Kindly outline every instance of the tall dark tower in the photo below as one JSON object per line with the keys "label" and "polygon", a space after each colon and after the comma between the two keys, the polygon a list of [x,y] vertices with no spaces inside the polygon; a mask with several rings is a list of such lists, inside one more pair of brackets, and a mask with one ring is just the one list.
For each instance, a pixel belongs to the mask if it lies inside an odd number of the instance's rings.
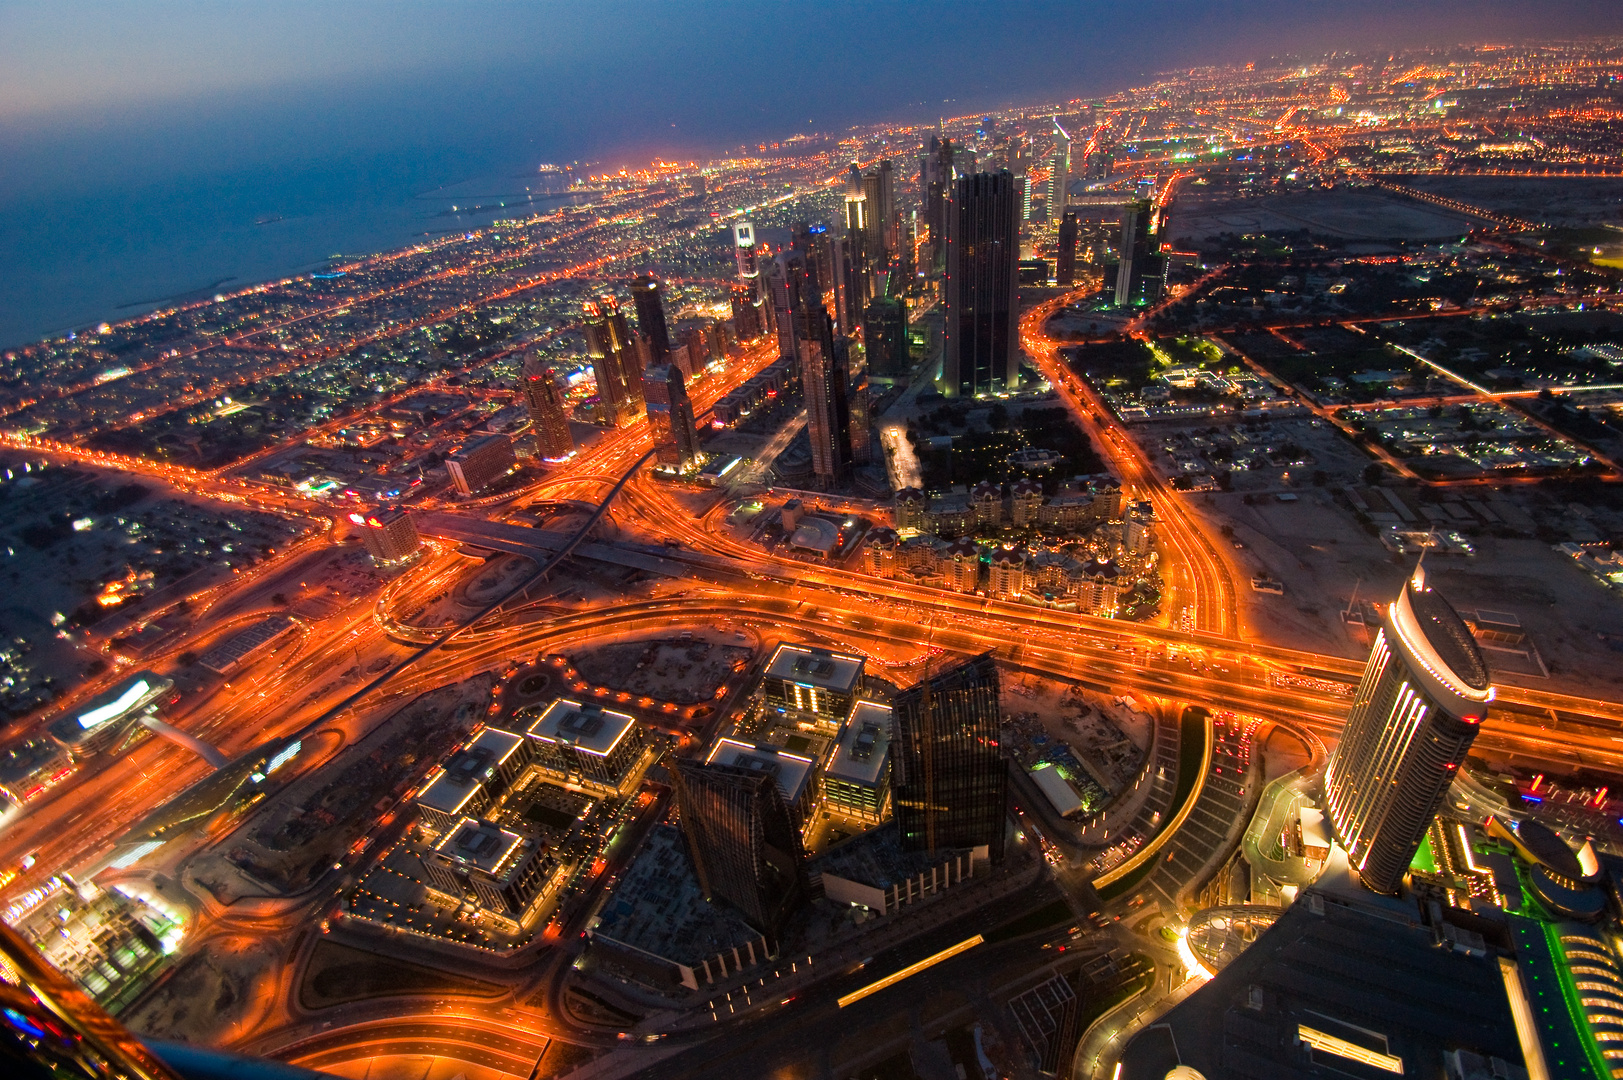
{"label": "tall dark tower", "polygon": [[1157,299],[1165,260],[1157,252],[1150,228],[1153,220],[1153,209],[1149,201],[1135,201],[1123,207],[1122,228],[1115,284],[1115,301],[1118,306],[1139,305]]}
{"label": "tall dark tower", "polygon": [[895,250],[894,170],[891,160],[883,159],[875,170],[861,177],[864,210],[863,225],[863,248],[869,273],[874,273],[887,266]]}
{"label": "tall dark tower", "polygon": [[907,332],[908,322],[906,302],[900,298],[878,297],[870,302],[864,314],[863,331],[868,373],[873,380],[895,381],[906,377],[912,368]]}
{"label": "tall dark tower", "polygon": [[1488,669],[1468,628],[1445,599],[1428,585],[1423,567],[1418,566],[1398,598],[1388,606],[1340,740],[1327,768],[1325,786],[1330,823],[1365,886],[1379,893],[1395,894],[1481,725],[1494,694]]}
{"label": "tall dark tower", "polygon": [[695,418],[682,374],[674,365],[662,364],[649,367],[644,374],[643,382],[649,423],[657,460],[663,464],[686,468],[700,457]]}
{"label": "tall dark tower", "polygon": [[822,490],[832,490],[849,480],[852,457],[849,404],[847,397],[849,370],[849,340],[833,336],[831,320],[819,305],[801,325],[806,333],[799,343],[802,386],[807,408],[807,429],[817,487]]}
{"label": "tall dark tower", "polygon": [[[946,209],[950,196],[953,179],[953,149],[951,141],[932,135],[929,154],[921,161],[921,185],[928,239],[934,251],[934,259],[937,264],[944,258],[946,243]],[[940,268],[933,265],[932,270]]]}
{"label": "tall dark tower", "polygon": [[876,252],[872,244],[873,229],[870,219],[876,208],[868,202],[866,180],[854,162],[847,171],[845,186],[844,272],[846,294],[852,311],[860,311],[872,294],[871,277]]}
{"label": "tall dark tower", "polygon": [[774,263],[769,283],[778,330],[780,356],[795,358],[807,407],[807,431],[818,488],[832,490],[848,481],[851,462],[850,419],[847,399],[849,364],[849,340],[836,334],[819,294],[815,294],[798,251],[782,254]]}
{"label": "tall dark tower", "polygon": [[873,436],[871,422],[871,407],[867,374],[862,372],[852,374],[848,372],[846,397],[848,412],[848,438],[850,449],[850,460],[853,466],[861,466],[873,463]]}
{"label": "tall dark tower", "polygon": [[574,452],[574,445],[562,390],[555,375],[536,352],[531,351],[526,356],[521,375],[524,400],[533,428],[538,456],[550,460],[562,459]]}
{"label": "tall dark tower", "polygon": [[663,304],[661,282],[651,275],[643,275],[633,280],[631,287],[637,315],[639,335],[646,341],[648,352],[646,359],[650,365],[669,363],[671,348]]}
{"label": "tall dark tower", "polygon": [[962,663],[899,694],[894,703],[894,735],[891,746],[893,797],[902,844],[908,850],[986,847],[993,862],[1001,859],[1006,828],[1007,765],[999,750],[999,677],[991,652]]}
{"label": "tall dark tower", "polygon": [[634,419],[641,413],[643,404],[641,377],[642,368],[624,316],[613,295],[604,295],[597,301],[584,303],[584,329],[588,354],[593,368],[600,401],[609,422],[617,426]]}
{"label": "tall dark tower", "polygon": [[807,895],[801,839],[775,777],[767,772],[742,766],[702,764],[691,760],[679,760],[672,775],[678,799],[681,822],[701,888],[708,899],[722,899],[733,905],[753,927],[775,940],[787,917]]}
{"label": "tall dark tower", "polygon": [[945,355],[943,369],[943,393],[948,397],[976,397],[1008,393],[1018,390],[1020,355],[1017,343],[1017,264],[1019,253],[1020,196],[1013,175],[1004,171],[963,176],[956,180],[947,210],[948,228],[945,292]]}
{"label": "tall dark tower", "polygon": [[1070,287],[1074,284],[1076,259],[1079,230],[1077,214],[1073,211],[1066,211],[1059,227],[1056,278],[1057,284],[1062,287]]}
{"label": "tall dark tower", "polygon": [[777,338],[780,359],[796,359],[800,357],[799,342],[808,335],[805,325],[807,314],[815,302],[804,259],[798,251],[792,249],[781,254],[772,262],[767,281],[767,289],[770,299],[773,324]]}

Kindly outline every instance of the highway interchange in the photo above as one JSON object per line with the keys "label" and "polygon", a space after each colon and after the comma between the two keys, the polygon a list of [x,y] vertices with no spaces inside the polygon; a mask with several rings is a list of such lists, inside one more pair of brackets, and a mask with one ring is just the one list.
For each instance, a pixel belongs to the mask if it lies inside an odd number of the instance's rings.
{"label": "highway interchange", "polygon": [[[1027,311],[1020,328],[1025,349],[1119,476],[1129,497],[1154,503],[1168,589],[1166,626],[1132,624],[940,591],[774,555],[734,539],[720,522],[730,502],[719,496],[702,515],[680,501],[670,484],[639,468],[651,444],[643,421],[607,434],[522,493],[476,510],[445,508],[463,521],[464,535],[431,543],[424,558],[381,592],[309,626],[246,674],[182,704],[170,721],[236,757],[300,733],[323,734],[321,760],[359,738],[412,696],[582,642],[690,627],[737,628],[761,639],[790,638],[855,648],[893,664],[898,681],[911,681],[926,654],[995,652],[1006,669],[1171,703],[1190,702],[1250,715],[1288,718],[1332,744],[1362,664],[1242,638],[1231,569],[1197,517],[1158,475],[1145,454],[1074,374],[1042,327],[1062,296]],[[501,1072],[528,1074],[551,1036],[594,1047],[617,1045],[613,1035],[572,1020],[556,999],[573,951],[543,945],[504,1004],[411,1002],[388,1017],[351,1012],[337,1031],[293,1009],[288,994],[236,1043],[319,1067],[367,1055],[441,1052]],[[600,556],[628,558],[683,586],[612,603],[574,604],[556,595],[504,605],[446,641],[446,628],[410,626],[407,614],[469,573],[459,542],[477,543],[481,528],[530,507],[606,503],[614,533],[587,537]],[[25,809],[0,835],[0,857],[10,863],[34,853],[44,869],[96,867],[131,824],[208,773],[204,763],[151,738],[118,757],[99,758]],[[1623,705],[1511,684],[1504,687],[1478,745],[1504,758],[1553,769],[1623,766]],[[187,948],[244,936],[273,936],[293,942],[290,955],[308,950],[312,923],[332,911],[337,895],[400,828],[401,821],[301,896],[246,912],[201,903]],[[853,981],[844,977],[820,986],[795,1007],[790,1028],[751,1019],[723,1059],[706,1050],[678,1054],[645,1075],[688,1076],[704,1058],[727,1075],[750,1075],[767,1034],[788,1075],[793,1055],[819,1053],[843,1021],[829,1003]],[[291,555],[226,596],[209,634],[258,614],[297,559]],[[777,357],[765,343],[694,389],[701,423],[713,401]],[[162,853],[155,870],[172,874],[239,824],[227,821]],[[176,474],[165,478],[200,495],[257,499],[227,480]],[[901,961],[977,922],[970,916],[880,959]],[[944,986],[984,964],[985,953],[946,964],[925,983]],[[533,530],[538,562],[565,543],[567,534]],[[277,507],[320,518],[322,507],[280,494]],[[1020,939],[994,951],[1024,956],[1040,939]],[[291,963],[279,976],[285,990],[296,978]],[[361,673],[381,673],[357,693]],[[38,883],[38,874],[18,880],[17,890]],[[318,549],[334,534],[328,529],[310,544]]]}

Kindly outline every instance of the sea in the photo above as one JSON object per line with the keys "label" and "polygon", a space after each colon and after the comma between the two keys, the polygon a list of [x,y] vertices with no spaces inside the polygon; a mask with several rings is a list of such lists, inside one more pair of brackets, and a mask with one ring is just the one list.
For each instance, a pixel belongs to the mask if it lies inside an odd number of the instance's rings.
{"label": "sea", "polygon": [[423,239],[472,230],[497,219],[544,211],[582,197],[566,193],[559,173],[542,173],[525,162],[473,162],[460,161],[380,170],[359,176],[345,165],[288,173],[273,169],[36,196],[0,206],[0,348],[8,348],[137,315],[166,304],[198,299],[320,268],[332,259],[396,249]]}

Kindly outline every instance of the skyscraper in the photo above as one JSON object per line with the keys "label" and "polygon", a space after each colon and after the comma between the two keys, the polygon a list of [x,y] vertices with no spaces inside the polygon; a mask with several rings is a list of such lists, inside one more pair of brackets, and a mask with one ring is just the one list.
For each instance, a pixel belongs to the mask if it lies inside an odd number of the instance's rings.
{"label": "skyscraper", "polygon": [[1487,668],[1468,628],[1445,599],[1428,585],[1423,566],[1418,566],[1397,599],[1388,605],[1340,740],[1326,771],[1325,788],[1330,824],[1365,886],[1379,893],[1395,894],[1482,723],[1494,694]]}
{"label": "skyscraper", "polygon": [[844,253],[846,290],[853,310],[861,310],[872,293],[870,278],[873,256],[871,216],[876,208],[867,201],[867,189],[864,178],[857,164],[853,163],[847,171],[845,186],[845,220]]}
{"label": "skyscraper", "polygon": [[526,407],[532,423],[538,457],[550,460],[562,459],[574,452],[574,445],[562,390],[555,375],[536,352],[532,351],[527,354],[521,373],[521,386]]}
{"label": "skyscraper", "polygon": [[792,250],[775,259],[769,281],[781,357],[796,362],[807,406],[807,430],[816,482],[823,491],[833,489],[848,480],[851,461],[850,422],[848,403],[849,339],[835,335],[833,324],[807,273],[801,252]]}
{"label": "skyscraper", "polygon": [[897,245],[895,230],[898,223],[895,207],[893,162],[883,158],[876,169],[861,177],[864,213],[863,220],[863,250],[867,270],[871,274],[883,269],[888,265]]}
{"label": "skyscraper", "polygon": [[947,209],[948,229],[945,292],[945,354],[943,368],[943,393],[948,397],[975,397],[1013,392],[1018,388],[1020,357],[1017,341],[1017,263],[1019,255],[1019,198],[1013,176],[1007,171],[967,175],[956,179]]}
{"label": "skyscraper", "polygon": [[1001,860],[1006,828],[1007,767],[999,748],[999,679],[992,653],[986,653],[952,667],[899,694],[894,703],[894,736],[891,746],[893,798],[902,844],[908,850],[986,847],[991,860]]}
{"label": "skyscraper", "polygon": [[1057,285],[1068,288],[1074,284],[1076,256],[1079,228],[1077,214],[1072,211],[1066,211],[1059,227],[1056,278]]}
{"label": "skyscraper", "polygon": [[631,287],[637,314],[639,336],[644,340],[647,353],[646,359],[649,366],[668,363],[671,349],[662,298],[661,282],[651,275],[643,275],[633,280]]}
{"label": "skyscraper", "polygon": [[906,303],[901,298],[877,297],[868,304],[864,314],[863,335],[869,376],[873,379],[891,381],[905,378],[911,370],[911,361],[907,331],[908,323]]}
{"label": "skyscraper", "polygon": [[781,253],[772,263],[767,280],[767,288],[780,359],[798,360],[800,355],[798,343],[805,334],[804,326],[805,314],[811,302],[811,289],[804,260],[800,252],[792,249]]}
{"label": "skyscraper", "polygon": [[951,142],[936,136],[932,136],[928,155],[921,160],[921,188],[928,239],[933,249],[933,271],[938,269],[945,254],[946,238],[946,208],[953,181],[953,148]]}
{"label": "skyscraper", "polygon": [[747,220],[734,225],[734,250],[738,275],[731,294],[735,334],[740,342],[754,341],[767,329],[763,303],[763,293],[753,224]]}
{"label": "skyscraper", "polygon": [[1157,251],[1150,230],[1153,215],[1151,204],[1145,200],[1127,203],[1122,212],[1122,228],[1115,285],[1115,301],[1118,306],[1139,305],[1152,301],[1159,296],[1164,260]]}
{"label": "skyscraper", "polygon": [[847,397],[849,370],[849,339],[833,336],[831,320],[819,304],[801,325],[806,336],[799,342],[802,386],[807,408],[807,429],[817,487],[822,490],[833,489],[848,481],[852,457],[849,403]]}
{"label": "skyscraper", "polygon": [[604,295],[597,301],[584,303],[584,330],[588,354],[593,368],[600,402],[607,421],[617,426],[636,418],[642,412],[643,400],[641,374],[643,369],[623,313],[613,295]]}
{"label": "skyscraper", "polygon": [[[873,442],[868,381],[865,372],[850,373],[848,369],[846,375],[847,387],[845,396],[848,410],[848,422],[847,426],[851,465],[856,467],[873,463]],[[847,340],[842,338],[841,343]]]}
{"label": "skyscraper", "polygon": [[1061,214],[1066,203],[1071,164],[1071,154],[1072,138],[1056,117],[1052,121],[1055,140],[1055,150],[1051,160],[1051,172],[1049,184],[1048,210],[1051,220]]}
{"label": "skyscraper", "polygon": [[801,838],[775,777],[764,770],[731,765],[707,765],[691,760],[679,760],[672,774],[684,833],[701,888],[708,899],[723,899],[735,907],[752,926],[774,939],[786,919],[807,894]]}
{"label": "skyscraper", "polygon": [[700,457],[695,418],[681,372],[668,363],[648,367],[643,377],[647,412],[657,460],[662,464],[686,468]]}

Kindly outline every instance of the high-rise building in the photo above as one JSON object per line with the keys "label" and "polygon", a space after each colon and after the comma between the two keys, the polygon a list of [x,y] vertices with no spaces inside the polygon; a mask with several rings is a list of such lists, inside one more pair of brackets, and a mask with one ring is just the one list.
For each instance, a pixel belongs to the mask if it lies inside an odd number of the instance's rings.
{"label": "high-rise building", "polygon": [[731,287],[730,294],[734,335],[741,342],[751,342],[760,337],[763,332],[763,311],[760,297],[756,295],[751,286],[736,281]]}
{"label": "high-rise building", "polygon": [[741,342],[753,341],[767,330],[767,322],[764,309],[764,292],[761,278],[753,222],[743,221],[734,226],[734,250],[737,267],[737,283],[733,286],[731,296],[735,334]]}
{"label": "high-rise building", "polygon": [[951,142],[938,136],[932,136],[928,155],[921,160],[921,189],[927,235],[934,252],[932,270],[938,270],[945,254],[946,238],[946,210],[953,180],[953,148]]}
{"label": "high-rise building", "polygon": [[[850,461],[853,466],[865,466],[873,463],[873,439],[868,380],[865,372],[852,373],[847,369],[847,381],[846,398],[848,413],[848,439],[850,450]],[[840,338],[837,343],[837,349],[848,339]],[[848,358],[846,364],[849,369]]]}
{"label": "high-rise building", "polygon": [[1017,264],[1019,256],[1019,199],[1013,176],[1006,171],[963,176],[956,181],[947,211],[948,229],[945,292],[945,355],[943,367],[943,393],[948,397],[975,397],[1009,393],[1018,389],[1020,357],[1017,341]]}
{"label": "high-rise building", "polygon": [[421,546],[421,538],[410,514],[400,506],[381,508],[368,515],[357,513],[350,514],[350,521],[359,527],[362,539],[368,553],[377,564],[390,565],[402,562],[416,554]]}
{"label": "high-rise building", "polygon": [[492,434],[469,443],[448,458],[446,464],[456,490],[462,495],[471,495],[479,492],[500,477],[512,470],[516,462],[511,440],[504,434]]}
{"label": "high-rise building", "polygon": [[642,364],[624,316],[612,294],[584,304],[584,328],[588,353],[594,372],[599,398],[608,422],[617,426],[637,418],[642,413],[643,399],[641,380]]}
{"label": "high-rise building", "polygon": [[1150,229],[1153,218],[1152,207],[1147,201],[1135,201],[1124,206],[1122,212],[1122,228],[1115,284],[1115,301],[1118,306],[1140,305],[1153,301],[1159,296],[1164,269],[1164,259],[1156,249]]}
{"label": "high-rise building", "polygon": [[868,204],[865,180],[858,166],[854,163],[849,167],[846,177],[845,195],[844,276],[848,302],[854,310],[861,310],[872,294],[871,274],[875,252],[872,245],[873,227],[870,222],[875,207]]}
{"label": "high-rise building", "polygon": [[863,247],[870,274],[887,267],[894,255],[898,244],[897,228],[899,221],[895,206],[894,167],[890,159],[882,159],[877,168],[862,177],[863,202],[865,206]]}
{"label": "high-rise building", "polygon": [[890,382],[906,378],[911,370],[911,358],[909,349],[907,305],[903,299],[894,297],[875,297],[864,311],[863,332],[868,376],[875,381]]}
{"label": "high-rise building", "polygon": [[820,305],[803,320],[797,318],[797,349],[801,364],[801,381],[807,409],[807,428],[816,482],[821,491],[832,489],[848,481],[852,460],[849,402],[847,396],[850,365],[848,339],[834,336],[831,321]]}
{"label": "high-rise building", "polygon": [[562,389],[556,376],[537,353],[532,351],[526,357],[521,374],[521,390],[532,425],[538,457],[549,460],[562,460],[575,451]]}
{"label": "high-rise building", "polygon": [[775,939],[785,920],[805,898],[807,889],[800,834],[776,780],[770,773],[754,768],[679,760],[672,774],[684,833],[701,888],[706,898],[727,900],[754,928]]}
{"label": "high-rise building", "polygon": [[807,336],[805,325],[809,312],[816,303],[808,277],[805,261],[799,251],[791,250],[781,254],[773,261],[767,281],[771,310],[780,359],[798,363],[801,355],[798,343]]}
{"label": "high-rise building", "polygon": [[681,372],[668,363],[649,367],[644,375],[645,400],[657,461],[684,470],[700,458],[695,417]]}
{"label": "high-rise building", "polygon": [[1428,584],[1423,566],[1418,566],[1397,599],[1387,607],[1340,740],[1326,771],[1325,792],[1331,826],[1364,885],[1378,893],[1396,893],[1494,698],[1489,672],[1471,633],[1449,603]]}
{"label": "high-rise building", "polygon": [[671,346],[663,304],[661,281],[651,275],[643,275],[633,280],[631,287],[637,314],[639,336],[645,343],[647,365],[668,364]]}
{"label": "high-rise building", "polygon": [[1072,138],[1056,117],[1052,120],[1055,142],[1055,150],[1050,162],[1051,170],[1049,185],[1048,208],[1051,219],[1057,217],[1062,213],[1066,203],[1070,176]]}
{"label": "high-rise building", "polygon": [[893,704],[894,729],[891,747],[893,801],[902,844],[908,850],[985,847],[992,861],[1001,859],[1006,829],[1007,765],[999,749],[999,679],[992,653],[967,660],[899,694]]}
{"label": "high-rise building", "polygon": [[1077,213],[1066,210],[1058,230],[1058,249],[1056,263],[1056,283],[1062,287],[1070,287],[1074,284],[1077,247],[1079,234],[1079,227]]}

